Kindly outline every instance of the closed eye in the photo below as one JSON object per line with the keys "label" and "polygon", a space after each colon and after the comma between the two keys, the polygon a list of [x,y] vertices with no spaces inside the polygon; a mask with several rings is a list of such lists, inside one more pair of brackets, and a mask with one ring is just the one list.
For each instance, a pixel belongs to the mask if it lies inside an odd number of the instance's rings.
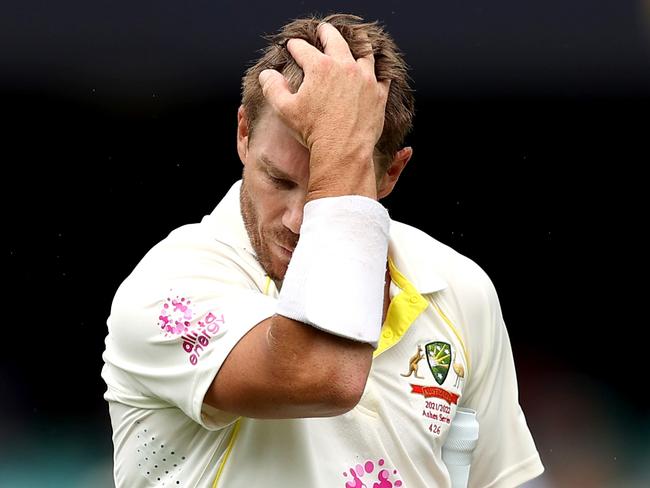
{"label": "closed eye", "polygon": [[293,187],[294,183],[291,181],[285,179],[277,178],[267,173],[267,177],[271,183],[275,186],[279,188],[289,189]]}

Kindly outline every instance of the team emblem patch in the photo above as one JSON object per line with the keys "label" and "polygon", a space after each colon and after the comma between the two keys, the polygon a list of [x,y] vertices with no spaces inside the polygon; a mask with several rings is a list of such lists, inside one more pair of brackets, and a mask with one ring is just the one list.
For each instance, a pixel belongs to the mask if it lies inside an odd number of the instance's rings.
{"label": "team emblem patch", "polygon": [[434,378],[439,385],[442,385],[447,377],[450,368],[451,360],[451,348],[450,344],[443,342],[437,341],[426,344],[425,349],[427,362]]}

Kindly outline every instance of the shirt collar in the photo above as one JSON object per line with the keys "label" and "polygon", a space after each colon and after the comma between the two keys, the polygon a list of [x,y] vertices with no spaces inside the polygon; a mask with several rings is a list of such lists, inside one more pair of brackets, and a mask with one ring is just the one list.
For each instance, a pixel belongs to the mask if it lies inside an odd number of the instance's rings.
{"label": "shirt collar", "polygon": [[255,252],[251,243],[241,214],[240,193],[242,180],[237,180],[231,187],[210,215],[209,218],[212,220],[215,227],[215,235],[218,240],[227,244],[238,250],[242,250],[254,257],[256,256]]}
{"label": "shirt collar", "polygon": [[389,247],[388,253],[396,268],[410,281],[420,294],[428,294],[443,290],[449,286],[439,273],[439,267],[435,258],[435,248],[431,244],[432,238],[419,230],[397,221],[391,220]]}

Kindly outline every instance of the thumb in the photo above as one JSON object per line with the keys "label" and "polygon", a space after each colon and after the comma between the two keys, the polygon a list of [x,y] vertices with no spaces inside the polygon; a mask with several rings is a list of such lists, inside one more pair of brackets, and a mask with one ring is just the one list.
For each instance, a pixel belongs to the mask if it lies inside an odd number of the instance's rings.
{"label": "thumb", "polygon": [[285,108],[289,102],[292,96],[288,83],[284,76],[275,70],[269,69],[264,69],[259,75],[258,79],[264,96],[273,108],[282,114]]}

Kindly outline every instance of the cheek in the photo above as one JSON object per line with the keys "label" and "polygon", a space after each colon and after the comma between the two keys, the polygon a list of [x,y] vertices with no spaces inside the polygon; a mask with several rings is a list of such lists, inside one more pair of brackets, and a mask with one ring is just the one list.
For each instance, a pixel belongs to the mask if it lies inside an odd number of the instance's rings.
{"label": "cheek", "polygon": [[280,225],[282,218],[284,206],[280,198],[268,198],[261,202],[260,209],[260,216],[266,227],[276,228]]}
{"label": "cheek", "polygon": [[259,192],[255,193],[253,197],[257,215],[260,226],[266,228],[277,228],[281,222],[284,206],[284,202],[281,196],[276,189],[269,188],[269,185],[262,185]]}

